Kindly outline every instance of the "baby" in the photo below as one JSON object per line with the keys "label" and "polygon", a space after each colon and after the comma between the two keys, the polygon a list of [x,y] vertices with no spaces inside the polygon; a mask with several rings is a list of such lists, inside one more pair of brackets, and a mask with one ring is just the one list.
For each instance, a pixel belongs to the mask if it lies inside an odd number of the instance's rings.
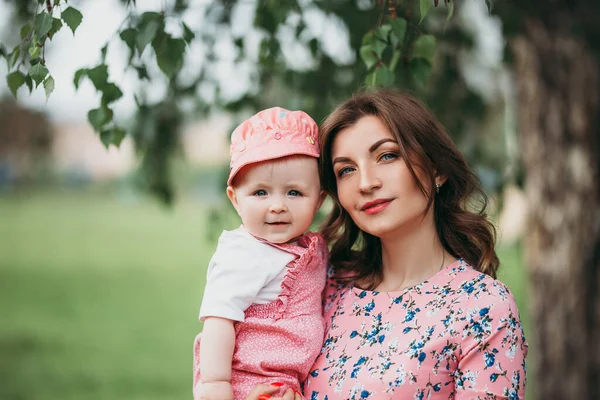
{"label": "baby", "polygon": [[321,294],[325,284],[328,251],[323,238],[318,234],[307,232],[325,196],[320,186],[317,161],[319,152],[317,124],[305,113],[275,107],[260,112],[238,126],[232,134],[230,152],[231,168],[227,184],[227,195],[241,219],[243,225],[235,230],[222,232],[217,248],[208,266],[207,278],[199,319],[204,322],[203,332],[196,337],[194,348],[194,398],[213,400],[244,399],[257,384],[270,384],[281,387],[280,395],[289,388],[298,392],[322,346],[324,331],[321,306]]}

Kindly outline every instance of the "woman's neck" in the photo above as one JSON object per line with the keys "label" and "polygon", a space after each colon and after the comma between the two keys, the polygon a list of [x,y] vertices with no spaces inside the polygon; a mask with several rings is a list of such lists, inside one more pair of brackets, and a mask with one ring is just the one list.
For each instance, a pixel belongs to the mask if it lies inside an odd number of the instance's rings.
{"label": "woman's neck", "polygon": [[420,219],[413,226],[381,238],[382,250],[382,264],[383,278],[376,290],[381,291],[397,291],[421,283],[437,273],[443,266],[457,260],[444,250],[437,233],[433,220],[433,216],[430,212],[424,219]]}

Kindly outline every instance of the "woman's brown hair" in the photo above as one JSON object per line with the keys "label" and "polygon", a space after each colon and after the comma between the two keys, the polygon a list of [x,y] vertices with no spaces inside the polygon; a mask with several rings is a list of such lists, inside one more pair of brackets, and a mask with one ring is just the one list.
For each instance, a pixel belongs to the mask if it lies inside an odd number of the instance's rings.
{"label": "woman's brown hair", "polygon": [[[487,198],[476,175],[472,172],[445,129],[423,103],[411,95],[396,91],[382,89],[359,93],[339,106],[325,119],[320,128],[321,157],[319,167],[323,187],[333,200],[333,208],[322,229],[324,237],[331,245],[330,259],[337,276],[346,281],[360,281],[366,289],[373,289],[382,281],[382,267],[381,244],[379,238],[360,230],[342,206],[337,196],[336,177],[333,170],[331,154],[333,142],[340,131],[355,124],[360,118],[370,115],[380,118],[398,142],[401,155],[419,188],[429,200],[424,215],[433,207],[435,225],[442,244],[447,251],[455,257],[463,259],[478,270],[495,278],[499,263],[494,247],[496,234],[495,229],[486,214]],[[436,174],[448,178],[437,194],[425,187],[434,188]],[[430,179],[430,184],[426,185],[417,177],[417,168],[423,180]]]}

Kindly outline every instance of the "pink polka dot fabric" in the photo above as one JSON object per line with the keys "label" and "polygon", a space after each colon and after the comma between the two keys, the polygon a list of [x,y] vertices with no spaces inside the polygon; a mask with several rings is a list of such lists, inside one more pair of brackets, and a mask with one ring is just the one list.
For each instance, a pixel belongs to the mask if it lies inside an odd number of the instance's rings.
{"label": "pink polka dot fabric", "polygon": [[[289,388],[300,390],[300,383],[305,380],[322,346],[324,335],[324,322],[322,316],[322,293],[326,280],[326,268],[328,260],[328,253],[325,241],[319,234],[308,232],[295,245],[287,244],[273,245],[298,257],[288,265],[288,271],[282,283],[282,290],[277,300],[267,304],[254,304],[245,311],[245,321],[235,323],[236,343],[232,363],[232,383],[235,400],[243,400],[256,385],[274,382],[284,382],[280,394]],[[199,355],[201,333],[196,338],[194,346],[194,399],[198,399],[200,382]]]}

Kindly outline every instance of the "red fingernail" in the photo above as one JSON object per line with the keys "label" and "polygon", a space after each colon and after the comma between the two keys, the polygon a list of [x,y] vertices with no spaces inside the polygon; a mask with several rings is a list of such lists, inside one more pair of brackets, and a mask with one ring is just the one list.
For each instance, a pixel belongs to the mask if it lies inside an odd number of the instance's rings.
{"label": "red fingernail", "polygon": [[258,397],[258,400],[268,400],[272,397],[271,396],[267,394],[263,394]]}
{"label": "red fingernail", "polygon": [[284,383],[282,382],[272,382],[271,385],[273,386],[280,387],[284,385]]}

